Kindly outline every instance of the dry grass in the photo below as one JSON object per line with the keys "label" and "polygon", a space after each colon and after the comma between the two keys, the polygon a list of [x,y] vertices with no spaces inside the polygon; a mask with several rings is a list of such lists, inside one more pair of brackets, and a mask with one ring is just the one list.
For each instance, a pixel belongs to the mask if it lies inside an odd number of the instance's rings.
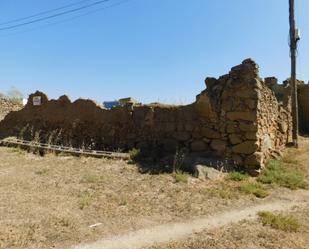
{"label": "dry grass", "polygon": [[[123,161],[65,156],[48,155],[41,157],[37,155],[22,153],[18,150],[6,148],[0,148],[1,163],[0,168],[0,249],[38,248],[43,249],[52,247],[60,249],[82,242],[92,241],[105,236],[113,235],[168,222],[176,222],[193,217],[205,215],[222,210],[246,204],[253,204],[255,200],[245,197],[240,199],[227,197],[221,193],[218,197],[205,190],[222,184],[217,182],[207,181],[201,181],[188,175],[177,174],[177,182],[172,174],[151,175],[147,174],[140,174],[136,165],[130,165]],[[89,228],[89,226],[98,223],[103,224],[95,228]]]}
{"label": "dry grass", "polygon": [[[287,228],[295,227],[295,220],[297,220],[297,232],[290,232],[290,229],[275,229],[269,225],[264,226],[259,220],[251,221],[244,221],[221,228],[210,230],[195,234],[188,238],[178,241],[171,242],[166,245],[155,245],[146,249],[224,249],[228,248],[239,249],[279,249],[277,248],[286,249],[307,249],[309,244],[309,208],[306,209],[297,209],[290,213],[286,213],[280,214],[280,218],[274,223],[286,224],[279,226]],[[278,217],[278,214],[273,216]]]}
{"label": "dry grass", "polygon": [[[258,189],[264,189],[271,194],[281,190],[275,185],[268,189],[268,184],[258,184],[253,178],[234,173],[224,179],[216,181],[201,181],[188,175],[177,176],[178,181],[173,174],[162,174],[158,175],[140,174],[136,165],[131,165],[123,161],[50,155],[43,157],[25,153],[17,149],[0,148],[0,249],[38,248],[43,249],[52,248],[63,249],[82,242],[93,241],[106,236],[121,234],[134,230],[169,222],[176,222],[237,208],[252,205],[258,202],[256,196],[263,197],[264,193],[260,193]],[[257,242],[269,245],[283,237],[282,245],[290,245],[290,239],[285,239],[284,232],[275,230],[267,226],[263,227],[259,222],[239,224],[213,233],[211,239],[207,232],[188,241],[176,243],[177,247],[172,244],[162,248],[266,248],[255,246]],[[296,159],[286,156],[282,161],[283,165],[289,170],[294,168],[303,173],[304,181],[308,179],[309,168],[307,164],[309,160],[309,139],[301,141],[305,145],[302,149],[292,152]],[[291,235],[298,247],[292,246],[283,248],[303,248],[304,241],[309,242],[300,236],[308,235],[301,226],[300,232]],[[101,222],[103,225],[93,228],[88,226]],[[226,239],[221,242],[220,237]],[[281,248],[273,246],[268,248]],[[308,212],[304,214],[308,218]]]}

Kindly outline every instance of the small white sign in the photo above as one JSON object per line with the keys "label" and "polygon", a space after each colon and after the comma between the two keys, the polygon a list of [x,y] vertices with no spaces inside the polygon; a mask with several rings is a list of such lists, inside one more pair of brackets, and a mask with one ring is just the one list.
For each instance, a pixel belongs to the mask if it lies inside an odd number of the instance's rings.
{"label": "small white sign", "polygon": [[34,96],[33,99],[33,105],[36,106],[40,106],[41,104],[41,96]]}

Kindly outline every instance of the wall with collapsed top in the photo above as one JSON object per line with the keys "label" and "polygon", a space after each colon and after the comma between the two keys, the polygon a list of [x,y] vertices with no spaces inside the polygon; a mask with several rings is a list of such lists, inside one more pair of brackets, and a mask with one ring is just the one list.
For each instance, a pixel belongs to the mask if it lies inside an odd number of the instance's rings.
{"label": "wall with collapsed top", "polygon": [[7,98],[0,98],[0,121],[3,120],[6,115],[12,111],[17,111],[22,109],[23,107],[22,103],[21,101]]}
{"label": "wall with collapsed top", "polygon": [[303,84],[299,86],[298,93],[299,114],[300,131],[305,133],[309,133],[309,85],[307,84]]}
{"label": "wall with collapsed top", "polygon": [[[185,106],[172,106],[156,104],[152,105],[139,105],[129,104],[106,111],[89,100],[78,100],[72,103],[65,95],[56,100],[48,100],[45,94],[38,92],[30,95],[28,103],[21,111],[10,113],[0,124],[0,137],[17,136],[27,139],[34,139],[55,144],[61,144],[76,147],[85,147],[93,149],[129,149],[135,147],[147,150],[155,148],[163,153],[174,153],[179,147],[185,147],[192,152],[203,152],[205,156],[215,156],[227,159],[253,173],[259,170],[272,153],[282,148],[288,142],[290,131],[290,113],[289,102],[279,103],[274,93],[259,76],[259,69],[257,64],[249,58],[241,64],[232,68],[229,74],[217,78],[206,78],[207,89],[197,96],[195,103]],[[41,104],[37,106],[32,102],[36,96],[41,96]]]}

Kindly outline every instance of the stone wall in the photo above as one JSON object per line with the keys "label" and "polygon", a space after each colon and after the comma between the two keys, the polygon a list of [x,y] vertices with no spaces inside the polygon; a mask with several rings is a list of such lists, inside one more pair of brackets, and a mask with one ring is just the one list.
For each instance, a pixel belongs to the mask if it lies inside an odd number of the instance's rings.
{"label": "stone wall", "polygon": [[0,121],[3,120],[6,115],[12,111],[17,111],[22,109],[23,107],[22,103],[16,100],[12,100],[8,98],[0,98]]}
{"label": "stone wall", "polygon": [[309,85],[307,85],[303,84],[299,86],[298,95],[299,111],[299,115],[300,131],[304,133],[309,133]]}
{"label": "stone wall", "polygon": [[[95,149],[121,149],[140,148],[145,151],[155,149],[163,153],[174,153],[179,148],[185,147],[191,152],[203,153],[204,156],[221,158],[235,164],[240,165],[246,170],[252,173],[258,172],[272,153],[283,148],[290,136],[290,114],[289,101],[279,103],[274,92],[259,76],[259,67],[253,60],[247,59],[237,66],[232,68],[229,73],[218,78],[207,78],[205,82],[207,87],[202,93],[198,95],[194,103],[184,106],[173,106],[157,104],[149,105],[129,104],[106,111],[90,100],[78,100],[72,103],[65,95],[56,100],[49,100],[45,94],[38,92],[30,95],[28,103],[25,108],[17,112],[10,113],[0,124],[0,137],[17,136],[27,139],[35,139],[43,142]],[[41,105],[37,106],[33,105],[33,99],[36,95],[41,97]]]}

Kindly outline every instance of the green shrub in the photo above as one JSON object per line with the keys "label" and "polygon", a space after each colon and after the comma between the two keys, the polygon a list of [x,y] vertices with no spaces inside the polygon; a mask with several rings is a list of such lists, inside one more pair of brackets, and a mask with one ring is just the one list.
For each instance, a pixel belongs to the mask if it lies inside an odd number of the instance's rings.
{"label": "green shrub", "polygon": [[268,225],[275,229],[290,232],[296,232],[299,230],[300,226],[299,222],[293,217],[289,215],[278,214],[278,215],[268,212],[263,211],[258,213],[260,219],[263,225]]}
{"label": "green shrub", "polygon": [[256,183],[243,183],[239,188],[240,191],[245,193],[248,194],[252,194],[259,198],[264,198],[269,195],[269,194],[265,188],[260,184]]}
{"label": "green shrub", "polygon": [[229,179],[233,181],[242,181],[248,178],[248,175],[240,172],[234,171],[230,173],[229,172],[228,179]]}
{"label": "green shrub", "polygon": [[135,162],[134,163],[140,160],[141,158],[141,150],[139,149],[134,148],[129,151],[130,159],[131,159],[130,163],[131,163]]}
{"label": "green shrub", "polygon": [[284,166],[281,161],[275,160],[271,160],[268,164],[266,168],[262,171],[261,175],[257,178],[258,181],[264,184],[276,184],[280,186],[292,189],[304,188],[308,187],[305,181],[305,177],[304,176],[300,171],[293,169],[289,169],[285,167]]}

